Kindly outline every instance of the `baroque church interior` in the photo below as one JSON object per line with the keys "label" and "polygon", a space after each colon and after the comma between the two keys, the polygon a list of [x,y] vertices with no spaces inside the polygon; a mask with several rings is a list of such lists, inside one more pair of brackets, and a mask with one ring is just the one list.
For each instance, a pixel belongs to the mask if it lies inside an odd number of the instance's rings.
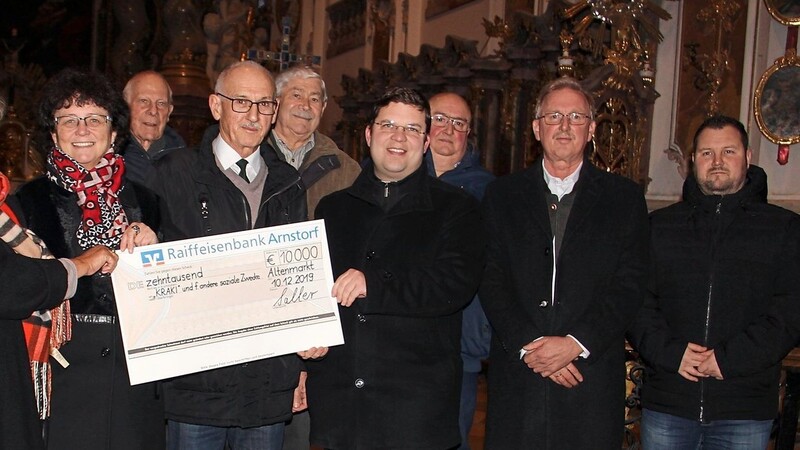
{"label": "baroque church interior", "polygon": [[[791,147],[800,141],[800,92],[790,84],[800,80],[800,61],[796,53],[800,2],[793,0],[157,0],[33,0],[8,2],[0,19],[0,169],[17,183],[28,180],[42,172],[42,163],[31,140],[37,94],[47,78],[68,65],[104,71],[121,87],[135,73],[150,68],[164,74],[173,89],[175,109],[169,124],[195,145],[212,119],[206,101],[219,71],[235,60],[256,59],[275,73],[293,64],[307,64],[318,70],[326,82],[330,99],[319,129],[359,162],[368,151],[363,138],[364,119],[374,99],[388,86],[409,86],[429,95],[445,90],[459,93],[470,101],[473,115],[472,134],[485,166],[498,177],[528,167],[541,152],[531,129],[536,94],[541,86],[559,75],[575,76],[596,95],[597,129],[589,157],[600,168],[626,176],[643,186],[651,210],[677,201],[688,169],[692,132],[704,118],[717,112],[738,118],[748,127],[754,163],[764,168],[769,178],[769,201],[800,212],[800,179],[794,171],[800,160]],[[800,378],[788,357],[783,411],[774,449],[794,448]],[[632,355],[629,405],[631,446],[635,446],[637,368]],[[480,448],[481,422],[477,419],[474,448]]]}

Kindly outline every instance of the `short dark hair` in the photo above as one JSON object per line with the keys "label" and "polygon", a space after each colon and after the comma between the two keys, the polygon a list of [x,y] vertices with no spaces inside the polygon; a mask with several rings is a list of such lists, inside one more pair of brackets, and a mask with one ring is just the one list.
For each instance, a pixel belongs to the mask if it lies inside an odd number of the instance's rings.
{"label": "short dark hair", "polygon": [[701,132],[708,128],[720,130],[726,126],[731,126],[739,132],[741,140],[744,150],[748,150],[749,146],[748,134],[743,124],[738,120],[728,116],[722,115],[714,115],[704,120],[698,128],[694,135],[692,152],[696,154],[698,138]]}
{"label": "short dark hair", "polygon": [[128,133],[130,114],[129,108],[122,95],[120,90],[116,89],[108,78],[99,72],[78,70],[73,68],[68,68],[59,72],[50,79],[42,89],[37,111],[36,143],[39,150],[43,155],[47,155],[53,148],[51,135],[55,130],[54,114],[56,110],[69,107],[73,104],[80,106],[92,103],[107,110],[111,119],[111,130],[116,132],[115,151],[119,151],[119,146]]}
{"label": "short dark hair", "polygon": [[370,114],[368,117],[367,126],[371,126],[382,109],[392,103],[400,103],[412,106],[425,114],[425,118],[426,134],[430,131],[431,120],[430,107],[428,102],[420,92],[414,89],[402,87],[392,87],[387,89],[383,95],[376,101]]}

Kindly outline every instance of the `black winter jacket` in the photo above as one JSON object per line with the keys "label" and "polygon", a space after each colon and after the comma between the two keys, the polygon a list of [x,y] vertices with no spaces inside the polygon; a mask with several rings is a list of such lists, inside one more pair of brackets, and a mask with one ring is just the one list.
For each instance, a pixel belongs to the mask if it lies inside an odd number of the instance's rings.
{"label": "black winter jacket", "polygon": [[351,268],[363,272],[367,287],[367,297],[358,299],[349,307],[338,307],[346,345],[332,347],[323,359],[308,362],[308,393],[312,443],[330,449],[441,449],[454,447],[459,443],[458,416],[461,374],[460,344],[461,310],[471,299],[477,288],[484,262],[484,231],[476,201],[461,190],[426,175],[424,166],[399,182],[384,183],[376,178],[370,161],[351,187],[323,198],[316,210],[317,218],[325,219],[334,278]]}
{"label": "black winter jacket", "polygon": [[[174,378],[164,384],[165,413],[169,419],[203,425],[248,427],[261,426],[285,421],[291,417],[293,390],[297,385],[302,364],[297,355],[286,355],[239,365]],[[219,125],[214,125],[206,131],[200,148],[174,152],[157,162],[153,187],[162,199],[162,233],[165,241],[170,241],[251,229],[250,210],[246,198],[217,167],[211,144],[219,133]],[[260,152],[266,164],[268,173],[255,228],[305,221],[305,192],[296,169],[279,160],[265,140],[261,145]]]}
{"label": "black winter jacket", "polygon": [[[629,337],[648,366],[641,396],[644,408],[696,420],[768,420],[776,417],[781,360],[797,342],[800,332],[800,216],[766,202],[767,182],[764,170],[751,165],[745,186],[737,193],[725,196],[704,195],[691,175],[684,184],[684,201],[651,214],[651,267],[647,297]],[[705,378],[697,382],[688,381],[678,374],[681,359],[689,341],[714,350],[724,380]]]}

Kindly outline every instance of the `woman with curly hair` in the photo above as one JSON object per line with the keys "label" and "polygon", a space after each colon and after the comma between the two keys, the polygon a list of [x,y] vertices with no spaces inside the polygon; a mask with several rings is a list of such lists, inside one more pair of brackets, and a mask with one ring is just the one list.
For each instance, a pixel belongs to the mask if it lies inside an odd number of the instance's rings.
{"label": "woman with curly hair", "polygon": [[[115,152],[128,129],[129,111],[119,91],[102,74],[66,69],[49,80],[42,91],[37,113],[37,145],[45,157],[47,174],[22,186],[10,202],[22,223],[39,236],[56,258],[76,256],[94,245],[132,251],[133,247],[156,243],[157,205],[155,196],[150,191],[126,181],[124,159]],[[154,383],[130,386],[122,345],[112,285],[109,277],[98,273],[79,281],[77,291],[69,302],[51,311],[50,338],[39,364],[32,359],[36,389],[43,417],[50,415],[44,424],[48,450],[71,449],[152,450],[165,446],[163,407]]]}

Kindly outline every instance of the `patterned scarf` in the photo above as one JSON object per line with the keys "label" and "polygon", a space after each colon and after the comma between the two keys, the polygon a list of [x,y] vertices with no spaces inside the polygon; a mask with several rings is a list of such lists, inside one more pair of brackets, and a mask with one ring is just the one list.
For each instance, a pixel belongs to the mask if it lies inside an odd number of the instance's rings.
{"label": "patterned scarf", "polygon": [[96,245],[105,245],[111,248],[118,248],[122,235],[128,224],[128,220],[118,198],[125,169],[123,158],[115,154],[112,146],[102,157],[96,166],[89,171],[72,158],[64,153],[57,147],[47,156],[48,178],[61,187],[78,195],[77,203],[82,212],[82,226],[78,227],[76,234],[79,244],[84,250]]}
{"label": "patterned scarf", "polygon": [[[58,350],[65,343],[71,339],[70,301],[66,300],[51,310],[36,311],[22,323],[28,351],[39,418],[43,420],[49,416],[50,410],[51,382],[51,371],[49,360],[51,354],[64,366],[68,365]],[[0,237],[18,254],[37,259],[54,259],[45,245],[33,232],[17,225],[18,220],[10,209],[4,202],[9,186],[7,178],[0,172]]]}

